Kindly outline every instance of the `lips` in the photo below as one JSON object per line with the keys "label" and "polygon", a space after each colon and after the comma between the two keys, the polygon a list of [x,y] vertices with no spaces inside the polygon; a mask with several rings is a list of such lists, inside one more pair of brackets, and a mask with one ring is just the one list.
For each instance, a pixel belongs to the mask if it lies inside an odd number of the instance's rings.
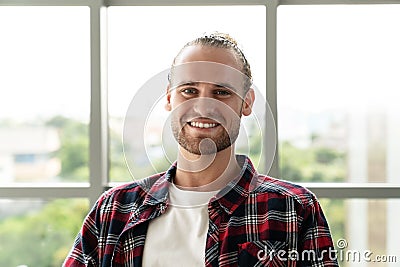
{"label": "lips", "polygon": [[219,124],[220,123],[206,122],[191,121],[187,123],[189,124],[189,125],[196,128],[203,128],[207,129],[217,127]]}

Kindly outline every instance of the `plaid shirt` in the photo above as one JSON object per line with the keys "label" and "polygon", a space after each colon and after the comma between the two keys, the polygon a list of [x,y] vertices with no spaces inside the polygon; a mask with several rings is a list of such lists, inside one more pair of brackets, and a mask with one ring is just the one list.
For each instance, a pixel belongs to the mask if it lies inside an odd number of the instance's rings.
{"label": "plaid shirt", "polygon": [[[316,197],[308,190],[300,186],[266,176],[258,175],[249,159],[242,156],[243,163],[242,174],[237,181],[231,183],[208,203],[209,223],[205,251],[205,266],[338,266],[333,248],[333,244],[327,223]],[[174,176],[176,169],[175,163],[167,172],[155,175],[140,181],[110,189],[101,196],[87,217],[71,251],[63,266],[141,266],[147,229],[150,221],[164,213],[168,207],[168,187]]]}

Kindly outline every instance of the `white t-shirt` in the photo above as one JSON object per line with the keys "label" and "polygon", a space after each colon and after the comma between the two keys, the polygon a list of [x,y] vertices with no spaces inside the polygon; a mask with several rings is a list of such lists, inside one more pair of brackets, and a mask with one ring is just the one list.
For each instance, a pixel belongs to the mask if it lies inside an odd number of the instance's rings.
{"label": "white t-shirt", "polygon": [[208,207],[208,202],[219,191],[209,192],[205,192],[181,190],[172,183],[169,189],[169,196],[170,204],[167,210],[164,214],[150,222],[145,242],[143,258],[143,267],[162,267],[177,266],[189,267],[204,266],[206,239],[209,224]]}

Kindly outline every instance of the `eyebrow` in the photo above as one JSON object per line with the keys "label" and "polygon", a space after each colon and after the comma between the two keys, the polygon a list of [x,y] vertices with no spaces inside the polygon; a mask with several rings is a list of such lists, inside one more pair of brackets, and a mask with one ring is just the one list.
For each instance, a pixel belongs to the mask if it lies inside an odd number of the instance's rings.
{"label": "eyebrow", "polygon": [[[235,92],[237,92],[237,91],[232,85],[225,83],[213,84],[215,83],[209,83],[212,84],[217,87],[222,88],[226,88]],[[178,87],[183,86],[197,86],[201,83],[199,82],[183,82],[182,84],[178,85]]]}
{"label": "eyebrow", "polygon": [[199,84],[199,82],[182,82],[182,83],[178,85],[178,87],[183,86],[198,86]]}

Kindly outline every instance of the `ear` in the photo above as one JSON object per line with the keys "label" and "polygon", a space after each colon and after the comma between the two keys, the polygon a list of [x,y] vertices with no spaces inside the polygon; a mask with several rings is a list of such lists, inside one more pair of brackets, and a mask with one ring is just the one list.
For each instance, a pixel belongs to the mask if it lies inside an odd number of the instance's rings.
{"label": "ear", "polygon": [[171,94],[170,85],[167,86],[166,94],[167,102],[165,104],[165,108],[167,111],[171,111],[172,110],[171,103]]}
{"label": "ear", "polygon": [[251,87],[246,94],[245,98],[244,99],[242,109],[242,114],[245,116],[247,116],[251,114],[252,112],[252,107],[255,100],[255,94],[253,89]]}

